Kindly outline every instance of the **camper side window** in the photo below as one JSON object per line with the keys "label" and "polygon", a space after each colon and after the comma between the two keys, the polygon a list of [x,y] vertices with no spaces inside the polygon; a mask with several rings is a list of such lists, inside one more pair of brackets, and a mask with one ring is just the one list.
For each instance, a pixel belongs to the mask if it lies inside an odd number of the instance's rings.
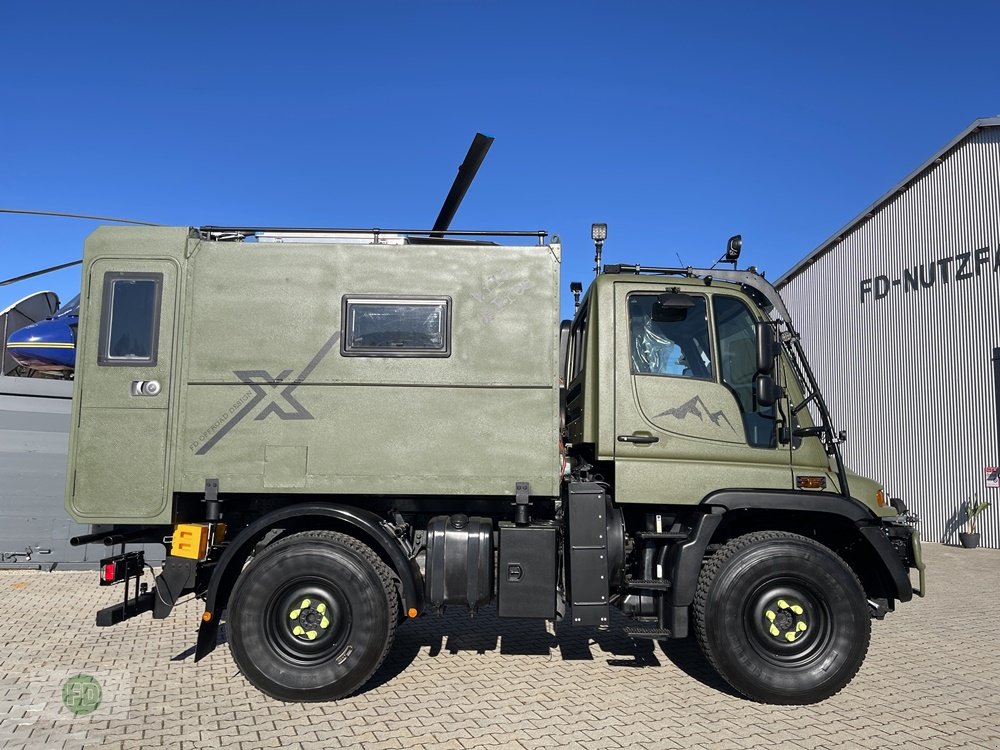
{"label": "camper side window", "polygon": [[428,298],[420,297],[394,297],[359,295],[343,297],[343,311],[344,330],[340,354],[348,356],[391,357],[449,357],[451,352],[450,329],[451,297]]}
{"label": "camper side window", "polygon": [[113,272],[105,274],[104,279],[98,361],[98,365],[156,366],[157,361],[157,345],[162,274]]}

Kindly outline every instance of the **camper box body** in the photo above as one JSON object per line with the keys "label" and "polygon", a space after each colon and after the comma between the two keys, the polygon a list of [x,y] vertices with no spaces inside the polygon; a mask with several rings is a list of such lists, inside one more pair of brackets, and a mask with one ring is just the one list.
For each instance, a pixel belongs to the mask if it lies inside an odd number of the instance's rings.
{"label": "camper box body", "polygon": [[[217,480],[221,492],[263,495],[442,496],[502,497],[515,494],[515,483],[528,481],[532,495],[559,495],[558,288],[561,249],[558,243],[537,246],[360,244],[215,241],[191,228],[101,227],[88,238],[85,251],[73,421],[67,484],[67,508],[82,523],[170,524],[178,499],[203,497],[207,481]],[[379,331],[382,319],[409,320],[407,332]]]}

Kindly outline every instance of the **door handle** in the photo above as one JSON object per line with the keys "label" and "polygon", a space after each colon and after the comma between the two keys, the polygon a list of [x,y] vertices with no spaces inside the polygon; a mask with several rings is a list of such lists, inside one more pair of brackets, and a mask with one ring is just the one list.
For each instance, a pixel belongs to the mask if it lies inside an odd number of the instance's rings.
{"label": "door handle", "polygon": [[642,435],[619,435],[617,438],[618,442],[640,444],[653,444],[659,442],[659,438],[654,436]]}
{"label": "door handle", "polygon": [[159,382],[155,380],[147,381],[132,381],[130,392],[132,396],[146,396],[150,397],[158,395],[161,390],[161,386]]}

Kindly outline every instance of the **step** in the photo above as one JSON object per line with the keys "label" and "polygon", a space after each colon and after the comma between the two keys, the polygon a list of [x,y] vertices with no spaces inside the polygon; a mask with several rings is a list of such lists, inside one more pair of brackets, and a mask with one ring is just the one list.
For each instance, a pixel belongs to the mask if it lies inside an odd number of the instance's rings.
{"label": "step", "polygon": [[671,631],[666,629],[635,627],[627,627],[623,630],[628,636],[634,639],[641,639],[664,640],[672,638]]}
{"label": "step", "polygon": [[641,540],[684,540],[689,538],[689,531],[667,531],[663,532],[647,531],[638,531],[635,535]]}
{"label": "step", "polygon": [[634,579],[626,582],[626,587],[629,589],[667,590],[671,588],[671,581],[663,579]]}

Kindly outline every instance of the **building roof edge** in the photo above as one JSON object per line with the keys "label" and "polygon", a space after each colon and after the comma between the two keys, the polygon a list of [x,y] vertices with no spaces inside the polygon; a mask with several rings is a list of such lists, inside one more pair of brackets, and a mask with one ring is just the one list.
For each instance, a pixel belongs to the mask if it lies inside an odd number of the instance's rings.
{"label": "building roof edge", "polygon": [[780,289],[810,266],[821,256],[828,252],[858,226],[871,217],[886,204],[910,187],[910,185],[935,166],[970,136],[983,128],[1000,127],[1000,116],[976,119],[967,127],[886,193],[865,209],[777,279],[774,283],[775,288]]}

